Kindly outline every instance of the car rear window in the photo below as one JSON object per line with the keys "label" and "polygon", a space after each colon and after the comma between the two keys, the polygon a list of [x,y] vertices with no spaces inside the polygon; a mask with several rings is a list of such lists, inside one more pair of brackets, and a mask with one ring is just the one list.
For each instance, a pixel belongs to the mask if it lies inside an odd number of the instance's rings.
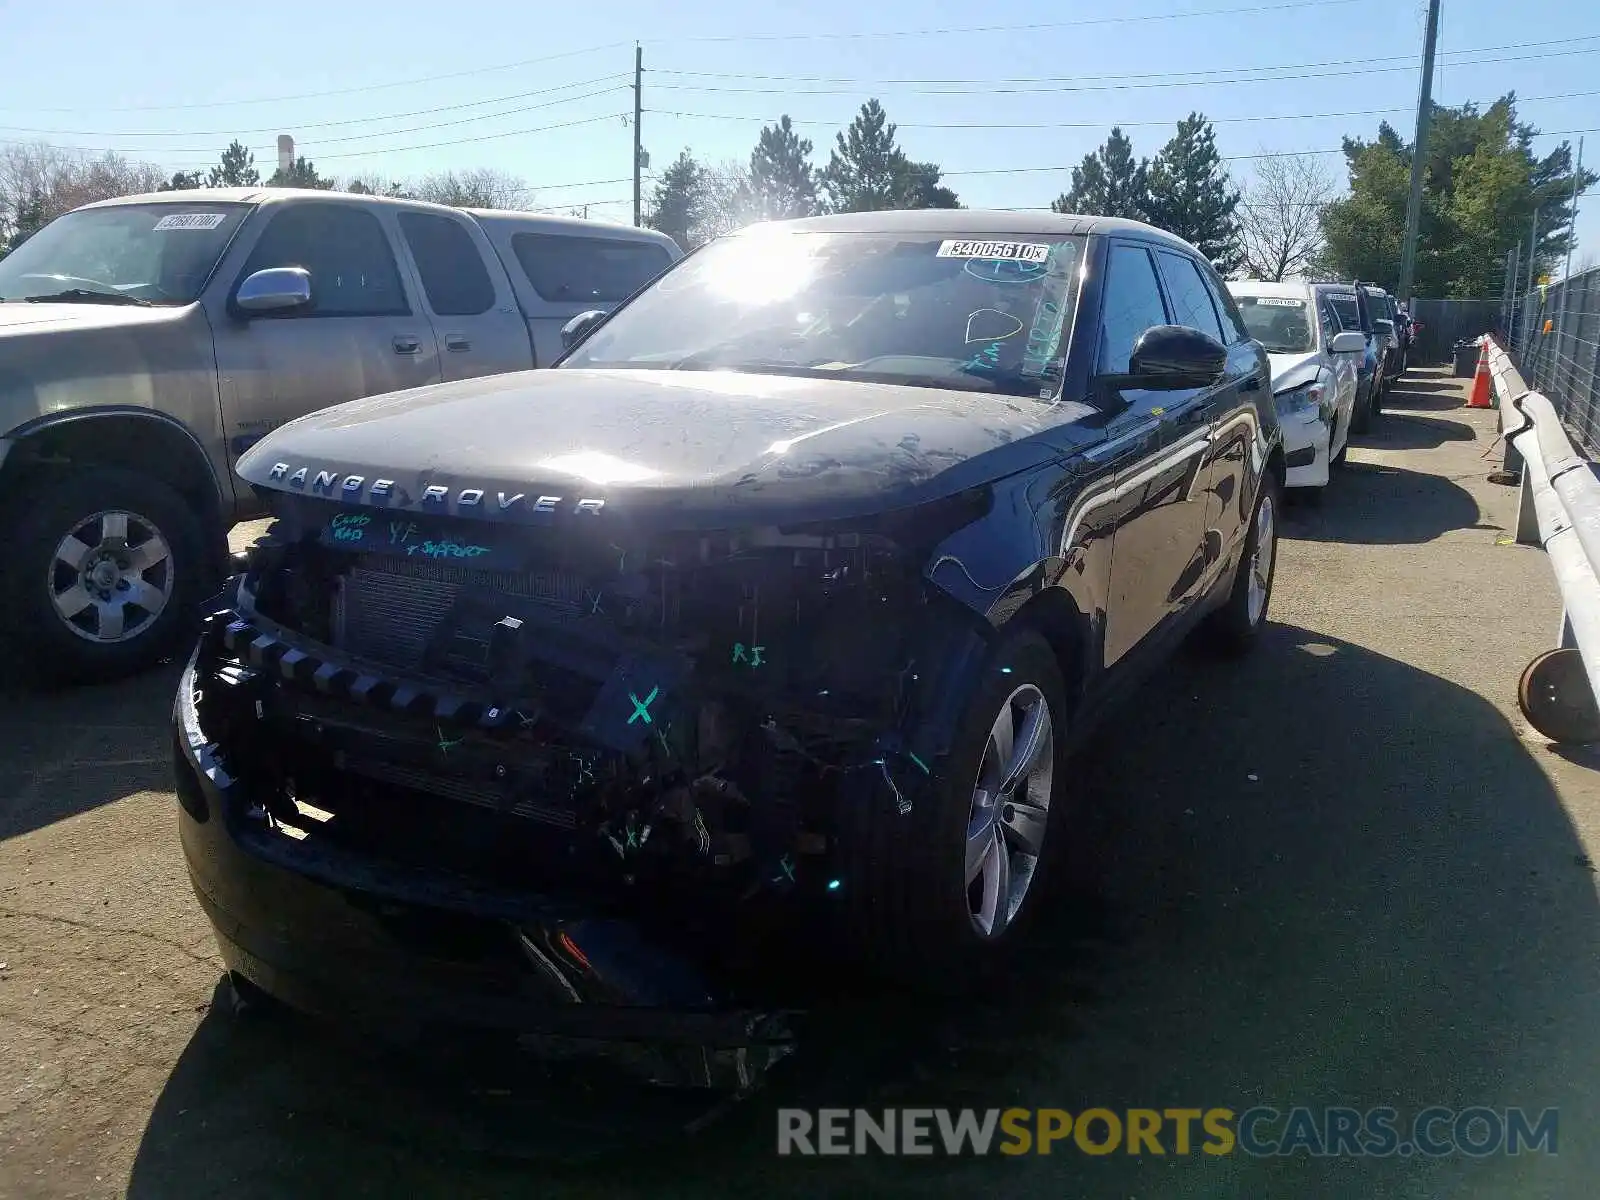
{"label": "car rear window", "polygon": [[542,299],[555,302],[592,302],[613,303],[627,298],[671,263],[667,250],[658,244],[613,238],[592,238],[518,232],[512,239],[512,250],[531,285]]}

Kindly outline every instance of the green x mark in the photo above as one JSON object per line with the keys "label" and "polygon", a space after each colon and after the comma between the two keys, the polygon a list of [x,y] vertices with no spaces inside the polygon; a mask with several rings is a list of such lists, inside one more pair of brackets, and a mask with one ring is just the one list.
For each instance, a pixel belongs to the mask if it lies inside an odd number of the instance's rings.
{"label": "green x mark", "polygon": [[629,726],[641,717],[646,725],[653,724],[653,719],[649,711],[649,707],[656,699],[659,693],[659,687],[654,687],[643,701],[640,701],[636,695],[630,691],[629,696],[635,709],[626,722]]}
{"label": "green x mark", "polygon": [[438,748],[441,754],[447,754],[450,748],[460,744],[463,738],[459,738],[452,740],[447,740],[440,727],[436,726],[436,733],[438,736]]}

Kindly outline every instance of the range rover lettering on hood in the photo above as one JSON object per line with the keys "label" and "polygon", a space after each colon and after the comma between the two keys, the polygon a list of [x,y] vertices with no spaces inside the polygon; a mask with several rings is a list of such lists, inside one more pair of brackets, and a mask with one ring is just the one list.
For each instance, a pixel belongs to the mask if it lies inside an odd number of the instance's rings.
{"label": "range rover lettering on hood", "polygon": [[[453,488],[437,485],[424,487],[417,506],[442,512],[484,509],[488,507],[504,512],[523,506],[536,513],[552,514],[565,510],[576,514],[597,513],[605,506],[605,499],[543,495],[530,497],[524,492],[489,491],[478,487]],[[360,503],[412,507],[413,501],[407,490],[391,479],[375,478],[369,483],[364,476],[352,474],[341,477],[337,472],[324,469],[314,472],[311,466],[276,461],[268,472],[268,479],[310,492]]]}

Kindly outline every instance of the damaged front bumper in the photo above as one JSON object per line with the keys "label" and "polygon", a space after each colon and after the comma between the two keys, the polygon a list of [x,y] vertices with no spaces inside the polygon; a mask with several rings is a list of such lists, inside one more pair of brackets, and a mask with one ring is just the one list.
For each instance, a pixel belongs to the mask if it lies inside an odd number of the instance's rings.
{"label": "damaged front bumper", "polygon": [[[565,898],[351,850],[319,835],[314,812],[300,821],[262,781],[240,774],[226,744],[233,726],[208,727],[207,717],[220,711],[215,692],[245,688],[250,669],[224,650],[228,631],[243,637],[247,624],[234,612],[215,614],[181,679],[174,708],[175,756],[182,843],[193,884],[229,969],[294,1008],[382,1035],[425,1039],[457,1031],[496,1035],[541,1057],[599,1057],[653,1083],[730,1090],[747,1088],[794,1047],[791,1011],[741,1001],[708,982],[696,965],[606,904]],[[280,645],[266,655],[278,676],[311,664],[304,653]],[[243,718],[267,716],[246,688],[239,693]],[[251,628],[249,639],[261,662],[265,634]]]}

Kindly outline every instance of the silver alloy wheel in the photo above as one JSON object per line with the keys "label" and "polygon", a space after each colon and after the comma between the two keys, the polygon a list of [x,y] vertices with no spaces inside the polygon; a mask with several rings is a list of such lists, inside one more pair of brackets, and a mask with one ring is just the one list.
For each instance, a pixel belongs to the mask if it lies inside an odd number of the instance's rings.
{"label": "silver alloy wheel", "polygon": [[124,642],[143,634],[159,617],[171,600],[175,578],[169,545],[154,524],[140,515],[120,510],[106,510],[86,518],[60,541],[50,563],[47,580],[51,602],[59,617],[73,633],[89,641],[102,644]]}
{"label": "silver alloy wheel", "polygon": [[1250,564],[1250,574],[1248,582],[1248,619],[1252,628],[1261,621],[1268,599],[1275,553],[1275,517],[1272,492],[1269,487],[1262,495],[1255,523],[1255,548]]}
{"label": "silver alloy wheel", "polygon": [[990,730],[974,786],[966,840],[965,875],[970,917],[977,932],[985,938],[998,938],[1015,919],[1035,873],[1043,844],[1051,796],[1055,755],[1053,731],[1048,702],[1038,688],[1029,683],[1015,690],[1002,706]]}

